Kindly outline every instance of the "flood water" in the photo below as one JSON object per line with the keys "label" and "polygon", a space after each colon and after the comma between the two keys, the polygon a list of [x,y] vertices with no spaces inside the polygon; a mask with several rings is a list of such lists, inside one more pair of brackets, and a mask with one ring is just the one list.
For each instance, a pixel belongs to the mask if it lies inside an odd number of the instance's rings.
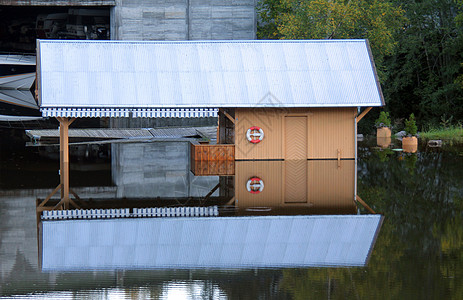
{"label": "flood water", "polygon": [[[24,147],[19,137],[10,137],[11,143],[2,143],[0,173],[0,298],[65,299],[342,299],[463,299],[463,146],[446,144],[440,148],[431,148],[422,143],[417,153],[402,153],[399,141],[380,149],[373,138],[358,143],[358,162],[346,161],[317,164],[307,163],[309,173],[307,194],[315,195],[308,206],[292,203],[280,205],[278,220],[285,220],[295,214],[314,214],[321,217],[369,215],[368,211],[361,206],[357,209],[341,201],[343,192],[351,190],[356,183],[357,194],[376,212],[385,216],[372,244],[373,248],[365,264],[360,266],[340,261],[338,265],[327,266],[292,263],[285,266],[262,253],[268,262],[215,266],[184,261],[156,268],[156,264],[141,268],[139,262],[151,262],[146,254],[117,252],[114,248],[108,251],[113,260],[103,257],[96,246],[84,254],[67,247],[69,264],[54,247],[67,239],[62,236],[47,236],[45,225],[38,231],[36,215],[36,198],[45,198],[59,183],[57,159],[40,155],[37,148]],[[255,176],[245,164],[236,164],[236,180],[233,192],[217,190],[206,197],[221,180],[218,176],[196,177],[189,170],[188,143],[160,143],[112,145],[110,157],[74,158],[71,164],[71,185],[82,198],[99,199],[105,203],[132,205],[130,198],[150,198],[156,208],[163,205],[214,206],[230,220],[260,220],[253,207],[268,215],[263,218],[276,218],[273,206],[253,199],[246,203],[246,196],[240,196],[241,202],[232,204],[229,199],[247,193],[240,190],[239,174]],[[246,259],[247,252],[243,250],[238,256],[232,247],[227,257],[234,264]],[[270,165],[249,167],[275,173],[286,167],[274,162]],[[54,225],[62,223],[62,228],[72,225],[73,220],[43,222]],[[149,222],[157,218],[129,218],[127,222]],[[327,206],[318,202],[324,199],[338,199]],[[84,239],[86,235],[73,233],[72,239]],[[193,254],[196,248],[192,247],[182,251]],[[321,238],[315,230],[309,238]],[[349,240],[345,240],[344,247],[353,247]],[[103,226],[115,218],[100,221]],[[137,223],[136,226],[154,226],[147,223]],[[216,240],[209,240],[210,245],[221,244]],[[92,269],[92,260],[100,267]],[[264,190],[273,188],[266,182]],[[317,170],[312,177],[310,170]],[[212,261],[215,253],[209,253]],[[163,256],[158,253],[153,259]]]}

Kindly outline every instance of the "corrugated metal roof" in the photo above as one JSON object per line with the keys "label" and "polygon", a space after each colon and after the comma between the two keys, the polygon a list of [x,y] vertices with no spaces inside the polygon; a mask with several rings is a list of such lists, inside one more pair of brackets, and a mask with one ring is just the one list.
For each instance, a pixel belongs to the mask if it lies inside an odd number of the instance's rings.
{"label": "corrugated metal roof", "polygon": [[38,88],[42,109],[65,108],[72,110],[79,108],[109,108],[127,111],[139,111],[139,117],[149,117],[144,109],[169,108],[265,107],[327,107],[350,106],[379,106],[384,105],[367,40],[245,41],[138,42],[120,41],[38,40]]}
{"label": "corrugated metal roof", "polygon": [[[169,128],[144,128],[134,129],[126,128],[122,129],[106,128],[90,129],[86,128],[70,129],[68,134],[70,138],[100,138],[104,139],[151,138],[180,138],[200,136],[207,137],[214,140],[216,136],[217,127],[213,126],[209,126],[207,127],[193,127],[179,128],[175,127]],[[40,140],[54,138],[59,138],[59,129],[37,129],[35,130],[26,130],[26,135],[36,140]]]}
{"label": "corrugated metal roof", "polygon": [[382,222],[382,215],[340,215],[338,216],[272,216],[250,217],[198,218],[152,218],[130,219],[87,220],[42,221],[42,271],[65,270],[178,268],[207,268],[212,267],[225,268],[284,267],[311,266],[365,266]]}
{"label": "corrugated metal roof", "polygon": [[34,109],[38,109],[39,108],[32,94],[29,90],[4,89],[0,89],[0,102],[26,107]]}

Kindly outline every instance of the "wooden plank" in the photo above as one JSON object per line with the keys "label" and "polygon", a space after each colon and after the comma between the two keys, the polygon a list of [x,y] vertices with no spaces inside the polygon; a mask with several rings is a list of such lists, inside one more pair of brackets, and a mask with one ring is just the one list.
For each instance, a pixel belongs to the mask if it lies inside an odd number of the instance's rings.
{"label": "wooden plank", "polygon": [[51,192],[53,193],[50,193],[42,203],[40,203],[39,207],[43,207],[51,198],[60,188],[61,190],[61,184],[60,184]]}
{"label": "wooden plank", "polygon": [[200,158],[202,161],[206,161],[209,160],[209,147],[202,145],[200,146],[199,146],[201,150],[199,151],[201,151]]}
{"label": "wooden plank", "polygon": [[360,202],[370,213],[375,214],[377,213],[369,207],[367,203],[366,205],[366,201],[365,203],[357,194],[356,197],[357,202]]}
{"label": "wooden plank", "polygon": [[195,176],[225,176],[234,175],[235,171],[235,161],[221,160],[223,161],[195,161],[195,167],[192,171]]}
{"label": "wooden plank", "polygon": [[220,158],[220,147],[214,146],[209,146],[211,147],[207,147],[208,151],[209,151],[209,155],[208,160],[213,161],[218,161]]}
{"label": "wooden plank", "polygon": [[69,192],[69,138],[68,133],[70,121],[67,118],[65,121],[60,124],[64,124],[63,129],[63,137],[61,137],[63,140],[63,166],[64,178],[63,176],[64,182],[62,182],[62,183],[64,195],[63,194],[64,200],[64,209],[69,209],[69,199],[70,201]]}
{"label": "wooden plank", "polygon": [[357,116],[357,120],[356,122],[358,123],[372,108],[373,107],[369,107],[367,108],[361,113]]}
{"label": "wooden plank", "polygon": [[226,117],[234,124],[235,124],[235,119],[225,110],[221,108],[219,110],[220,115],[221,114],[222,114]]}
{"label": "wooden plank", "polygon": [[235,121],[233,117],[224,110],[223,112],[226,117],[234,124],[235,124]]}
{"label": "wooden plank", "polygon": [[209,169],[209,165],[207,159],[205,162],[204,160],[199,162],[199,175],[204,175],[202,176],[210,174]]}
{"label": "wooden plank", "polygon": [[234,162],[235,158],[235,148],[233,144],[233,147],[229,147],[228,149],[228,153],[227,154],[228,160],[233,160]]}
{"label": "wooden plank", "polygon": [[191,164],[190,168],[193,173],[198,176],[207,175],[234,175],[234,145],[225,145],[221,144],[217,145],[200,145],[191,143],[190,154],[191,152],[190,160]]}
{"label": "wooden plank", "polygon": [[218,184],[206,195],[204,199],[206,200],[207,199],[220,187],[220,183]]}

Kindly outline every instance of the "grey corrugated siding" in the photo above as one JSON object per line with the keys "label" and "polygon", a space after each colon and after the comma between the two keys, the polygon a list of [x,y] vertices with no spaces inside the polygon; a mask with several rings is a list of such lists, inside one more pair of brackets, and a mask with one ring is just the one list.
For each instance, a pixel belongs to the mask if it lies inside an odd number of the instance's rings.
{"label": "grey corrugated siding", "polygon": [[212,267],[225,268],[284,267],[313,266],[365,266],[381,223],[381,215],[344,215],[342,216],[280,216],[212,218],[153,218],[131,219],[43,221],[42,242],[42,267],[43,271],[58,270],[129,269],[172,268],[207,268]]}
{"label": "grey corrugated siding", "polygon": [[[381,93],[376,81],[374,68],[370,59],[367,41],[361,40],[254,41],[133,42],[121,41],[87,41],[39,40],[39,95],[42,108],[49,112],[51,108],[66,109],[83,108],[119,108],[130,111],[137,109],[170,108],[265,107],[323,107],[356,106],[382,106]],[[139,117],[146,116],[140,112]]]}

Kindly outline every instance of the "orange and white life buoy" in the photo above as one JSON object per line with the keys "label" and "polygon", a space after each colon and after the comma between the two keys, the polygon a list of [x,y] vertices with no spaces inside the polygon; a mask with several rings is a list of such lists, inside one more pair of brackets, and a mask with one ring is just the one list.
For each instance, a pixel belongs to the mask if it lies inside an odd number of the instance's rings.
{"label": "orange and white life buoy", "polygon": [[247,131],[246,136],[248,141],[255,144],[261,142],[264,137],[264,133],[262,129],[260,127],[256,126],[251,126]]}
{"label": "orange and white life buoy", "polygon": [[257,194],[262,192],[264,188],[264,184],[262,180],[258,177],[253,177],[248,180],[246,185],[247,191],[253,194]]}

